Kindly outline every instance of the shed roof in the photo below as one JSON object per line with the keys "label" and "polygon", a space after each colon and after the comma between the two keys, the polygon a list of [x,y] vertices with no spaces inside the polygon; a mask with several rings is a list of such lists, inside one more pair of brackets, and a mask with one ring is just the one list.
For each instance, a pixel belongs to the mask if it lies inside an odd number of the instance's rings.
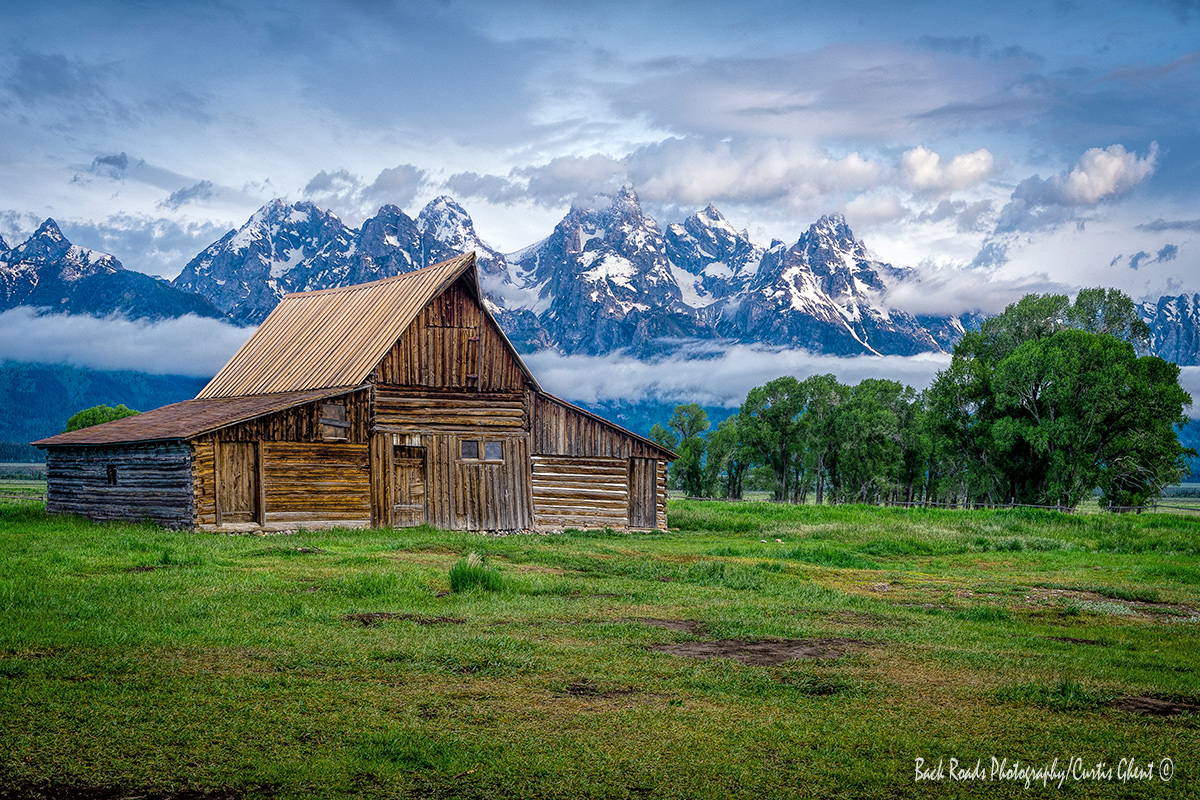
{"label": "shed roof", "polygon": [[191,438],[226,426],[314,401],[345,394],[358,388],[351,386],[243,397],[195,399],[169,405],[133,416],[61,434],[33,442],[38,447],[79,445],[101,445]]}
{"label": "shed roof", "polygon": [[[198,395],[198,399],[294,391],[361,384],[425,306],[457,280],[463,278],[485,314],[491,318],[481,299],[473,252],[428,267],[370,283],[286,295],[245,344]],[[538,384],[501,331],[501,338],[531,383]]]}

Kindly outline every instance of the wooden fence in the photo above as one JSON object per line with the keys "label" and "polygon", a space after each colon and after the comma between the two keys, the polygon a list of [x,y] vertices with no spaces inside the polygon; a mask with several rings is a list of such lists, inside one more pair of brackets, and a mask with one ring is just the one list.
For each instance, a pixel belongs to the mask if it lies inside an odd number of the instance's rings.
{"label": "wooden fence", "polygon": [[38,502],[44,503],[47,498],[46,493],[31,493],[9,492],[0,492],[0,501],[15,501]]}
{"label": "wooden fence", "polygon": [[[1055,511],[1061,513],[1075,513],[1079,509],[1061,504],[1053,505],[1019,504],[1014,499],[1007,503],[941,503],[930,501],[911,502],[899,501],[886,501],[871,504],[882,507],[943,508],[964,510],[1029,508]],[[1173,510],[1200,513],[1200,505],[1178,505],[1152,501],[1150,505],[1134,506],[1119,506],[1111,504],[1099,506],[1099,511],[1111,513],[1129,513],[1158,512],[1164,510]],[[784,504],[790,502],[771,499],[756,500],[686,496],[686,500],[729,502],[764,502]]]}

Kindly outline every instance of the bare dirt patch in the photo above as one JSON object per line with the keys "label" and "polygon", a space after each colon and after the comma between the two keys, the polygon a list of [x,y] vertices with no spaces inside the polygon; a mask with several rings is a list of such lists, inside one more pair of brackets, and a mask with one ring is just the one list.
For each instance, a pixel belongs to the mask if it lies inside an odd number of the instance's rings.
{"label": "bare dirt patch", "polygon": [[1118,597],[1112,597],[1094,591],[1038,587],[1030,590],[1024,599],[1027,604],[1036,605],[1051,605],[1066,607],[1073,603],[1081,606],[1081,610],[1095,610],[1108,608],[1128,615],[1167,621],[1180,617],[1194,617],[1200,612],[1188,606],[1168,603],[1125,599]]}
{"label": "bare dirt patch", "polygon": [[1137,715],[1166,717],[1187,713],[1195,713],[1200,712],[1200,705],[1157,698],[1149,697],[1126,696],[1112,700],[1108,703],[1109,707]]}
{"label": "bare dirt patch", "polygon": [[1091,645],[1105,647],[1110,646],[1110,643],[1099,640],[1094,640],[1071,637],[1063,636],[1045,636],[1044,639],[1079,645]]}
{"label": "bare dirt patch", "polygon": [[695,635],[704,635],[703,626],[698,622],[687,620],[648,618],[639,618],[636,621],[642,624]]}
{"label": "bare dirt patch", "polygon": [[636,694],[638,690],[631,688],[605,689],[597,686],[587,679],[574,681],[566,687],[564,693],[569,696],[578,697],[605,698],[623,697]]}
{"label": "bare dirt patch", "polygon": [[45,783],[17,783],[4,780],[0,790],[0,800],[51,800],[125,800],[129,798],[138,798],[142,800],[237,800],[245,796],[241,792],[227,791],[204,792],[185,790],[175,792],[140,787],[104,786],[94,786],[83,784],[49,782]]}
{"label": "bare dirt patch", "polygon": [[733,639],[653,645],[647,649],[680,656],[703,659],[717,657],[731,658],[751,666],[772,666],[795,660],[808,659],[829,659],[841,657],[852,651],[872,646],[876,643],[846,638],[829,638],[802,640],[770,640],[750,641]]}
{"label": "bare dirt patch", "polygon": [[349,614],[342,617],[343,621],[355,623],[364,627],[372,627],[386,622],[407,620],[423,626],[428,626],[446,624],[465,624],[466,619],[447,617],[428,617],[407,613],[375,612],[364,612],[366,613]]}

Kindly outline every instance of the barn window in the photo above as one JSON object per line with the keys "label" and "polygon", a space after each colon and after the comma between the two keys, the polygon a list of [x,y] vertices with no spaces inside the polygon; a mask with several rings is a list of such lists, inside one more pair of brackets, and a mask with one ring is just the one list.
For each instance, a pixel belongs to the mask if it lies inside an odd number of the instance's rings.
{"label": "barn window", "polygon": [[487,441],[485,444],[485,450],[484,459],[491,461],[496,461],[503,460],[503,443],[499,441]]}
{"label": "barn window", "polygon": [[117,470],[116,465],[112,464],[106,465],[106,483],[110,486],[117,486]]}
{"label": "barn window", "polygon": [[345,400],[336,400],[321,403],[320,422],[321,439],[328,441],[347,441],[348,433],[351,426],[347,419]]}
{"label": "barn window", "polygon": [[461,458],[466,459],[477,459],[480,457],[478,440],[463,440],[461,443]]}

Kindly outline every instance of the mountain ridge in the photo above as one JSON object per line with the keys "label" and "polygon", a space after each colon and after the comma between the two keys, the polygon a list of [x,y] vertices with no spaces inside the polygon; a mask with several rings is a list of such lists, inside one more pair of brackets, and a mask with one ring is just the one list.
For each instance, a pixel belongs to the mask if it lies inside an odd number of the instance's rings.
{"label": "mountain ridge", "polygon": [[[915,270],[874,259],[840,214],[823,215],[789,245],[776,239],[766,247],[731,225],[712,202],[681,221],[663,226],[643,211],[636,193],[627,186],[612,196],[609,206],[572,206],[547,237],[511,254],[499,253],[480,238],[468,213],[450,196],[436,197],[413,218],[395,205],[385,205],[354,229],[333,213],[306,201],[272,200],[190,260],[171,284],[124,268],[115,257],[71,244],[50,218],[29,239],[13,248],[0,238],[0,309],[31,305],[69,313],[114,314],[157,320],[194,312],[248,326],[260,323],[285,293],[342,286],[401,274],[474,249],[488,306],[522,353],[552,348],[566,354],[598,355],[621,351],[641,358],[668,354],[694,340],[756,344],[837,355],[911,355],[949,351],[962,334],[985,318],[981,313],[914,316],[886,303],[889,289],[917,278]],[[1139,314],[1151,325],[1153,350],[1183,365],[1200,364],[1200,295],[1181,295],[1138,304]]]}

